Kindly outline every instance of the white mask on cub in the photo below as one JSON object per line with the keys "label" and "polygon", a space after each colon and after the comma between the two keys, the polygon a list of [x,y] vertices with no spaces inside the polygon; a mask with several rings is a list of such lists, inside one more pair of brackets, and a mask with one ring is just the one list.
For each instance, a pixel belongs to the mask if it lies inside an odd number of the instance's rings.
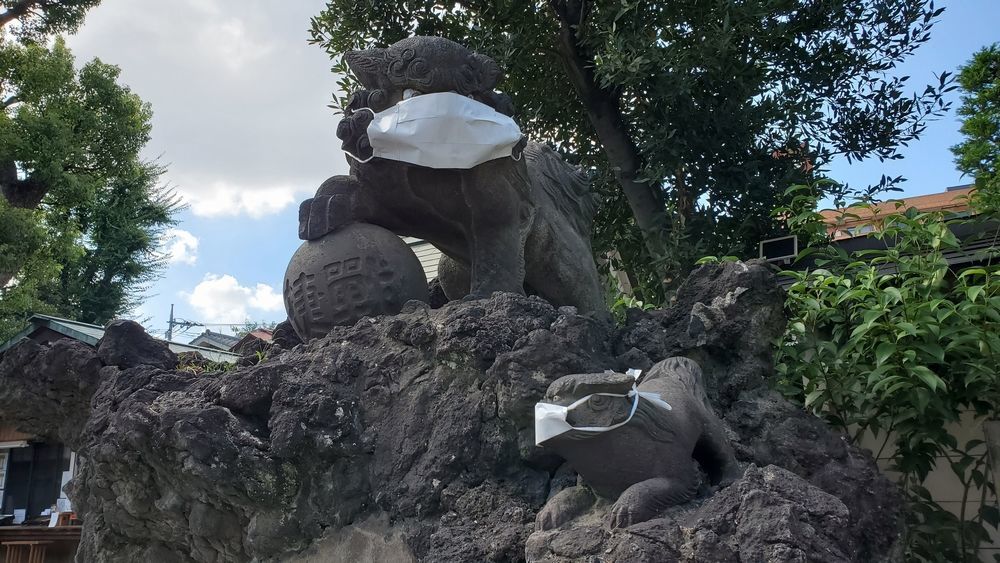
{"label": "white mask on cub", "polygon": [[373,153],[369,159],[361,160],[351,153],[346,154],[363,163],[377,157],[437,169],[469,169],[490,160],[511,157],[513,149],[522,136],[518,125],[509,117],[480,102],[453,92],[447,92],[416,95],[407,90],[410,96],[390,108],[377,113],[367,108],[361,108],[372,112],[374,117],[366,130]]}
{"label": "white mask on cub", "polygon": [[[671,406],[657,393],[639,391],[635,382],[628,394],[596,393],[582,397],[568,406],[564,406],[551,403],[540,402],[535,404],[535,427],[536,445],[541,445],[545,442],[555,437],[564,435],[565,438],[585,438],[609,431],[625,425],[632,419],[636,412],[640,400],[646,400],[665,410],[672,410]],[[599,395],[613,397],[629,397],[633,399],[630,411],[627,418],[622,422],[608,426],[598,427],[574,427],[567,420],[569,411],[578,406],[584,404],[593,395]],[[626,372],[638,381],[641,370],[631,369]]]}

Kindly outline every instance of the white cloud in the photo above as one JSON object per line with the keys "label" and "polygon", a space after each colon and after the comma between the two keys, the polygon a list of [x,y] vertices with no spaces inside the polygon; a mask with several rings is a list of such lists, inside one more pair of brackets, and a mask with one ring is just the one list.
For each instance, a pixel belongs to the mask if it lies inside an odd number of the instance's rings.
{"label": "white cloud", "polygon": [[210,323],[238,323],[250,318],[251,309],[257,314],[277,312],[283,310],[283,302],[280,294],[267,284],[258,283],[254,288],[240,285],[236,278],[229,274],[219,275],[209,273],[190,293],[182,292],[182,297],[197,311],[199,322]]}
{"label": "white cloud", "polygon": [[272,186],[268,187],[240,186],[217,180],[212,182],[196,184],[189,183],[177,186],[177,191],[185,201],[190,204],[191,210],[195,215],[207,217],[246,215],[257,218],[280,212],[289,205],[296,203],[306,191],[290,186]]}
{"label": "white cloud", "polygon": [[180,263],[191,265],[195,265],[198,255],[199,239],[189,232],[181,229],[170,228],[164,233],[161,245],[163,253],[167,258],[167,262],[171,264]]}
{"label": "white cloud", "polygon": [[254,219],[278,212],[306,197],[330,175],[347,172],[347,164],[335,134],[338,117],[327,107],[337,86],[328,55],[318,46],[308,44],[309,18],[324,8],[325,0],[248,3],[244,0],[106,0],[89,12],[83,28],[67,39],[80,65],[95,56],[122,67],[121,81],[153,106],[152,138],[142,153],[146,158],[157,159],[168,168],[163,180],[177,189],[198,216],[240,216]]}
{"label": "white cloud", "polygon": [[270,286],[266,284],[258,283],[250,300],[251,307],[257,309],[265,311],[278,311],[282,309],[284,305],[282,295],[278,293]]}
{"label": "white cloud", "polygon": [[272,45],[264,34],[253,34],[242,20],[232,18],[221,21],[210,22],[199,31],[198,41],[202,47],[201,52],[217,58],[219,65],[235,73],[248,66],[265,58],[273,49]]}

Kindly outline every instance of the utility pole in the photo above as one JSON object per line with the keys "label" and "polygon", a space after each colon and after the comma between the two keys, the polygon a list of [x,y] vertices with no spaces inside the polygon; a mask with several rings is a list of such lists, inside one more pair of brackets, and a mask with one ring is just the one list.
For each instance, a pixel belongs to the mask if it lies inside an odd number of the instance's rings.
{"label": "utility pole", "polygon": [[172,341],[173,331],[175,326],[185,329],[195,326],[204,326],[202,323],[190,321],[174,317],[174,304],[171,304],[170,315],[168,323],[168,328],[166,332],[166,339],[168,342]]}
{"label": "utility pole", "polygon": [[174,304],[171,304],[170,308],[170,312],[168,324],[168,328],[166,332],[166,341],[168,342],[172,341],[173,330],[174,322]]}

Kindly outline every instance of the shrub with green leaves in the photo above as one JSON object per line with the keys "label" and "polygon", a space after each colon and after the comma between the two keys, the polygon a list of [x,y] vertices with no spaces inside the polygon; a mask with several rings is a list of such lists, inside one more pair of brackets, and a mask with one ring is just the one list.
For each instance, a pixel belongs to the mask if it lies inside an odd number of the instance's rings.
{"label": "shrub with green leaves", "polygon": [[[1000,397],[1000,268],[990,254],[996,252],[996,224],[981,216],[974,219],[995,243],[961,268],[952,267],[946,258],[964,253],[954,228],[972,221],[909,209],[882,215],[874,211],[875,237],[883,248],[849,253],[831,244],[807,249],[817,267],[784,273],[795,279],[787,293],[788,327],[777,348],[776,363],[779,389],[840,429],[857,445],[868,432],[881,440],[876,455],[887,455],[910,504],[907,513],[907,559],[917,561],[976,561],[976,546],[989,540],[986,526],[998,526],[996,495],[985,446],[980,439],[961,444],[948,430],[967,411],[979,420],[996,418]],[[947,462],[965,489],[958,517],[934,502],[923,483],[935,465]],[[815,236],[819,217],[806,206],[780,210],[794,228]],[[808,205],[810,188],[798,187],[800,202]],[[979,500],[979,511],[966,510]]]}

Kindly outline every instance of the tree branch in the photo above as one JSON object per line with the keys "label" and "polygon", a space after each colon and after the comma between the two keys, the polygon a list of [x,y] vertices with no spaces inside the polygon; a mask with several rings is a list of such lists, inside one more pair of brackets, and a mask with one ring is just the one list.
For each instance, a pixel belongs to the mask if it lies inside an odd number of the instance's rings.
{"label": "tree branch", "polygon": [[42,182],[31,177],[21,180],[17,178],[16,162],[10,161],[0,163],[0,193],[12,207],[26,209],[33,209],[37,207],[48,191],[48,186]]}
{"label": "tree branch", "polygon": [[13,95],[3,101],[0,105],[0,109],[6,109],[17,103],[21,101],[17,95]]}
{"label": "tree branch", "polygon": [[583,51],[573,27],[579,30],[586,18],[585,5],[575,0],[549,0],[549,5],[558,20],[560,27],[556,48],[563,62],[568,76],[585,107],[589,120],[593,126],[619,184],[622,188],[637,224],[642,232],[646,247],[654,259],[665,257],[664,235],[669,228],[662,195],[655,186],[637,179],[642,165],[642,158],[631,135],[615,94],[600,87],[593,73],[594,60]]}
{"label": "tree branch", "polygon": [[21,0],[6,11],[0,14],[0,29],[9,23],[23,16],[34,6],[38,4],[40,0]]}

